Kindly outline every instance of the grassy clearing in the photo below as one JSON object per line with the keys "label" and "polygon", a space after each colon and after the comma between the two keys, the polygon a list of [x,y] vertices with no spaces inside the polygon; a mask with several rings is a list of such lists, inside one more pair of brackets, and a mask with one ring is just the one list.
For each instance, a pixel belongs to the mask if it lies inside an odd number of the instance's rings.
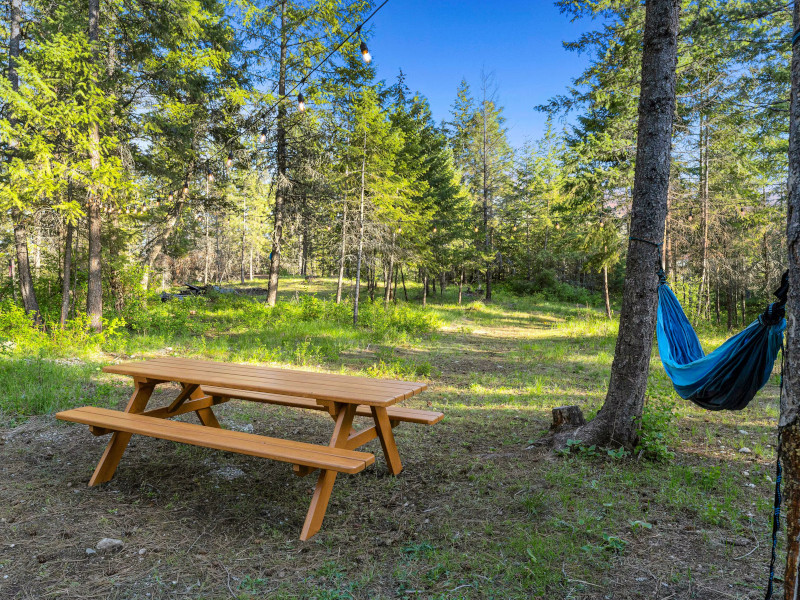
{"label": "grassy clearing", "polygon": [[[282,303],[273,310],[246,299],[219,298],[149,305],[145,314],[127,316],[129,326],[112,335],[67,346],[44,338],[8,347],[0,364],[1,408],[0,449],[0,562],[0,597],[92,595],[125,598],[718,598],[762,597],[768,550],[777,402],[773,383],[742,413],[708,413],[677,400],[656,358],[652,366],[648,390],[648,431],[654,435],[640,456],[616,456],[588,447],[561,458],[531,445],[548,427],[551,407],[579,403],[590,416],[602,405],[614,350],[616,325],[584,305],[553,304],[500,293],[492,305],[469,301],[458,307],[450,290],[426,309],[402,303],[388,311],[366,303],[364,327],[353,330],[347,308],[327,303],[332,281],[294,282],[285,285]],[[298,368],[428,380],[431,389],[408,404],[444,410],[447,419],[433,428],[404,426],[395,430],[406,470],[398,477],[389,477],[377,446],[378,463],[359,476],[339,478],[322,532],[307,545],[296,541],[313,481],[292,477],[283,465],[152,440],[135,441],[113,481],[99,489],[83,487],[105,443],[78,427],[31,415],[86,402],[117,406],[127,399],[128,381],[96,371],[102,363],[166,354],[293,366]],[[251,426],[258,433],[324,442],[331,428],[325,416],[232,402],[218,411],[228,427]],[[104,536],[123,538],[127,549],[103,560],[86,556],[85,549]],[[702,337],[707,350],[722,342],[726,334],[707,330]],[[319,299],[294,299],[295,291],[315,293]]]}

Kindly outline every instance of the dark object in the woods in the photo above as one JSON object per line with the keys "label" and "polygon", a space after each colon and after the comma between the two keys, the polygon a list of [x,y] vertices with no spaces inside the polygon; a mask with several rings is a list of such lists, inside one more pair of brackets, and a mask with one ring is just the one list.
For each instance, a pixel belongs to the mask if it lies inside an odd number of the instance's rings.
{"label": "dark object in the woods", "polygon": [[579,406],[573,405],[568,406],[556,407],[552,409],[553,422],[550,429],[553,431],[558,431],[565,427],[569,427],[573,428],[585,425],[586,421]]}
{"label": "dark object in the woods", "polygon": [[245,288],[241,289],[225,288],[216,285],[196,286],[189,284],[184,284],[184,289],[179,290],[178,294],[171,294],[163,291],[160,297],[162,302],[166,302],[173,299],[177,299],[182,300],[187,297],[194,296],[204,296],[211,292],[218,294],[231,294],[251,296],[262,295],[266,294],[267,290],[263,288]]}

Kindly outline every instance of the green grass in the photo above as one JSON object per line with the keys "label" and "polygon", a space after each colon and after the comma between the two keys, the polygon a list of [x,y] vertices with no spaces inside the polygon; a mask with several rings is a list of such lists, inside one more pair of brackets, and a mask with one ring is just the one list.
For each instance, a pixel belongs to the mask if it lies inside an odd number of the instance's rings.
{"label": "green grass", "polygon": [[[161,304],[155,300],[124,315],[127,324],[98,339],[78,331],[42,333],[19,326],[19,315],[0,317],[0,341],[9,340],[0,363],[0,417],[7,428],[30,416],[80,404],[121,405],[129,393],[129,381],[97,371],[111,361],[173,355],[428,381],[431,389],[407,404],[446,412],[446,420],[433,428],[402,426],[395,430],[406,468],[400,477],[387,477],[378,465],[354,479],[339,479],[322,532],[308,545],[295,541],[310,484],[258,461],[187,447],[165,445],[161,451],[125,455],[130,467],[111,484],[121,491],[113,497],[101,490],[83,497],[88,528],[114,529],[114,523],[139,518],[141,545],[158,544],[162,522],[180,519],[170,553],[126,567],[119,581],[130,597],[168,597],[172,580],[186,580],[193,596],[208,598],[556,598],[647,597],[658,584],[666,597],[692,597],[698,584],[722,597],[743,598],[763,585],[744,579],[763,571],[764,551],[733,562],[750,549],[731,545],[730,539],[760,540],[762,550],[768,545],[777,408],[775,380],[741,413],[708,413],[678,399],[654,353],[648,385],[645,431],[653,437],[639,451],[623,456],[588,447],[560,457],[529,446],[547,431],[552,407],[578,403],[590,418],[604,402],[618,325],[594,309],[498,292],[491,305],[471,299],[457,306],[454,288],[430,298],[428,308],[401,302],[385,311],[381,302],[362,304],[362,325],[352,327],[350,305],[331,302],[332,280],[283,280],[280,304],[273,309],[249,298],[218,297]],[[258,433],[277,436],[289,430],[318,441],[330,433],[325,418],[246,403],[231,403],[219,412],[227,424],[252,424]],[[33,494],[39,465],[0,489],[0,502]],[[248,477],[225,482],[205,475],[204,461],[241,467]],[[45,563],[32,576],[42,591],[57,590],[64,574]],[[700,335],[706,351],[721,344],[728,333],[704,327]],[[55,506],[79,501],[61,487],[49,493]],[[97,448],[70,459],[89,469]],[[17,515],[21,523],[34,518],[21,505],[0,516]],[[230,528],[219,540],[206,533],[222,521]],[[12,558],[0,557],[2,569],[23,568]],[[195,554],[201,545],[217,559],[210,562]],[[408,282],[413,301],[420,289]],[[737,452],[745,444],[753,454]]]}

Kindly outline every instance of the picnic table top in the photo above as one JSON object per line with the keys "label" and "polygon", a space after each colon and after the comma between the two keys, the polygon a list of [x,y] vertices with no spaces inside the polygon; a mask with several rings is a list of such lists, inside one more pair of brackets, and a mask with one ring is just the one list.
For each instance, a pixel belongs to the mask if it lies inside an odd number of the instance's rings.
{"label": "picnic table top", "polygon": [[385,407],[420,393],[428,388],[426,384],[406,381],[368,378],[346,375],[321,373],[173,357],[166,357],[103,367],[105,372],[157,380],[221,387],[311,398],[320,400]]}

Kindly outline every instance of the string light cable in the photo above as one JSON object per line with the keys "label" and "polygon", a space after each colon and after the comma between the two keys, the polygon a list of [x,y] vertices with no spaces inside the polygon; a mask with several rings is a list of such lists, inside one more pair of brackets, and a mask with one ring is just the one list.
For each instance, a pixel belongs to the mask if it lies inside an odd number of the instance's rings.
{"label": "string light cable", "polygon": [[[380,4],[331,50],[306,73],[299,81],[295,83],[289,91],[266,108],[261,109],[246,119],[256,122],[262,119],[266,115],[272,113],[285,98],[290,97],[297,91],[298,111],[303,112],[306,108],[305,99],[300,90],[310,77],[316,72],[353,37],[357,35],[361,39],[360,48],[362,59],[367,63],[371,63],[372,57],[365,42],[361,37],[362,29],[390,0],[384,0]],[[230,146],[234,140],[239,140],[242,135],[255,133],[252,131],[246,131],[242,134],[237,134],[224,141],[216,152],[212,153],[205,161],[207,165],[227,150],[226,165],[230,168],[233,162],[233,151]],[[265,126],[261,129],[259,141],[263,144],[266,140],[269,128]],[[185,179],[183,189],[184,196],[189,192],[189,181]],[[209,167],[206,174],[209,182],[213,182],[214,177]],[[111,209],[121,212],[123,209],[117,206]],[[174,194],[170,190],[169,197]],[[163,192],[157,195],[162,197]],[[157,204],[161,204],[160,199]]]}

